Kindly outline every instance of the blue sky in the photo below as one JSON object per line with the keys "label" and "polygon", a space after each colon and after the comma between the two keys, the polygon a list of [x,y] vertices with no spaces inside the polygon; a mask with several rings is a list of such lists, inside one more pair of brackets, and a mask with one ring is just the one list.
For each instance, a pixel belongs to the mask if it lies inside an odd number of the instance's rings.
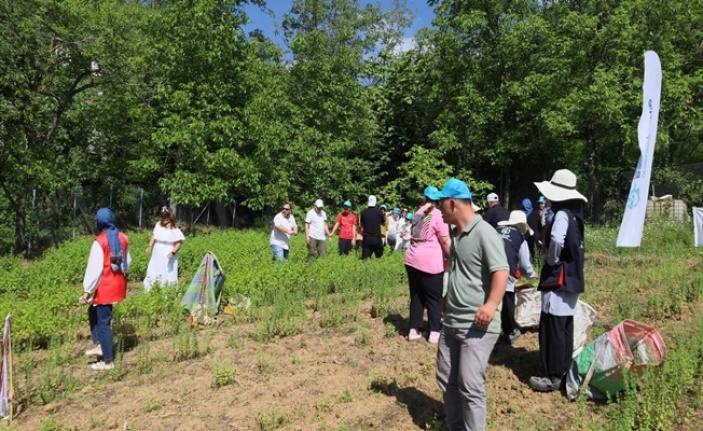
{"label": "blue sky", "polygon": [[[275,17],[271,17],[256,6],[248,5],[245,8],[252,22],[244,28],[248,32],[257,29],[261,29],[264,34],[278,43],[282,44],[281,37],[274,34],[274,19],[279,24],[283,15],[288,12],[292,4],[292,0],[267,0],[267,7],[273,11]],[[434,16],[434,11],[427,4],[426,0],[406,0],[407,6],[415,15],[412,25],[406,30],[405,35],[407,39],[411,39],[417,32],[421,28],[431,26],[431,22]],[[390,9],[392,6],[392,0],[360,0],[360,4],[364,5],[369,3],[374,4],[380,3],[383,9]]]}

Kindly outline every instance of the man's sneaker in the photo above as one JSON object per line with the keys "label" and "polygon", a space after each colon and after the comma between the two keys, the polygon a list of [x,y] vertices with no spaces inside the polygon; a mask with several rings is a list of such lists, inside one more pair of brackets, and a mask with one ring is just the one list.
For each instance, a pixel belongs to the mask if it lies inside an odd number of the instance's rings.
{"label": "man's sneaker", "polygon": [[96,357],[103,356],[103,353],[100,345],[96,345],[94,348],[89,350],[85,351],[85,356],[94,356]]}
{"label": "man's sneaker", "polygon": [[436,332],[432,331],[433,332],[430,332],[428,339],[429,342],[433,344],[437,344],[439,342],[440,336],[440,332]]}
{"label": "man's sneaker", "polygon": [[95,371],[106,371],[113,370],[115,366],[113,362],[107,363],[103,361],[101,361],[91,364],[91,369]]}
{"label": "man's sneaker", "polygon": [[534,376],[530,378],[528,384],[534,390],[542,392],[550,392],[559,390],[562,382],[562,379],[558,377],[538,377]]}
{"label": "man's sneaker", "polygon": [[516,329],[511,333],[507,337],[510,344],[511,344],[516,340],[522,335],[523,335],[520,329]]}
{"label": "man's sneaker", "polygon": [[422,338],[422,336],[421,332],[417,331],[417,330],[413,328],[409,330],[408,341],[413,341],[418,340]]}

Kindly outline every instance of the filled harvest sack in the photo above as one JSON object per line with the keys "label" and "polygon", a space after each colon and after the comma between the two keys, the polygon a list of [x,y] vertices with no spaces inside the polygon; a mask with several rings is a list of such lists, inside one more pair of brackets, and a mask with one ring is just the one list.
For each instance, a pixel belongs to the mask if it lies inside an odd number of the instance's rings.
{"label": "filled harvest sack", "polygon": [[568,399],[575,400],[582,391],[591,399],[604,400],[613,396],[625,388],[624,371],[627,370],[634,375],[638,375],[645,368],[658,365],[664,357],[666,349],[663,339],[655,328],[632,320],[624,320],[608,332],[600,336],[586,347],[573,361],[567,373],[566,390]]}
{"label": "filled harvest sack", "polygon": [[[534,328],[539,327],[539,323],[541,311],[541,293],[534,287],[528,288],[517,288],[516,293],[515,322],[521,329]],[[583,301],[579,300],[577,304],[576,313],[574,317],[573,356],[578,355],[585,345],[588,333],[595,320],[596,312],[592,307]]]}

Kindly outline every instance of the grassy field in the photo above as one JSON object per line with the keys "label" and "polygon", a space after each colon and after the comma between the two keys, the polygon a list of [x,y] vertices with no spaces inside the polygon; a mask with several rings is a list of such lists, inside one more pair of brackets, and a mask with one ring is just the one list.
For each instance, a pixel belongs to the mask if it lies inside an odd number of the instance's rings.
{"label": "grassy field", "polygon": [[[144,293],[141,284],[149,257],[144,252],[149,233],[129,233],[133,260],[128,299],[116,307],[113,328],[117,354],[115,371],[98,374],[90,371],[82,350],[90,346],[85,308],[77,305],[91,237],[65,244],[30,263],[11,257],[0,258],[0,314],[13,313],[14,372],[17,418],[8,428],[45,431],[103,429],[162,430],[180,429],[285,430],[443,430],[441,396],[434,380],[434,347],[426,342],[406,343],[408,294],[401,254],[361,262],[357,256],[336,257],[336,244],[331,242],[328,256],[307,265],[303,237],[294,238],[289,264],[273,265],[266,232],[216,231],[188,237],[180,256],[181,287]],[[538,367],[536,332],[529,333],[512,346],[498,345],[488,368],[489,429],[700,430],[703,426],[703,298],[703,255],[692,247],[692,225],[661,222],[648,223],[640,250],[615,249],[616,228],[589,227],[587,231],[586,293],[581,297],[599,312],[589,339],[595,338],[628,317],[657,327],[669,348],[663,364],[630,384],[627,390],[610,403],[570,402],[558,394],[538,394],[527,389],[526,380]],[[206,250],[214,251],[226,273],[224,303],[238,294],[251,298],[251,308],[219,316],[217,324],[201,330],[191,328],[178,302]]]}

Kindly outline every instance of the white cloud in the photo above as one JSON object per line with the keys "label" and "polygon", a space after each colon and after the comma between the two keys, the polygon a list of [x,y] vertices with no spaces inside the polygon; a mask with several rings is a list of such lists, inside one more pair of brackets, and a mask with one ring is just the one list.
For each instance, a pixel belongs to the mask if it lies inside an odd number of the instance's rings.
{"label": "white cloud", "polygon": [[393,50],[393,55],[398,55],[407,52],[416,48],[416,40],[412,37],[406,37],[402,39],[401,43],[396,46]]}

